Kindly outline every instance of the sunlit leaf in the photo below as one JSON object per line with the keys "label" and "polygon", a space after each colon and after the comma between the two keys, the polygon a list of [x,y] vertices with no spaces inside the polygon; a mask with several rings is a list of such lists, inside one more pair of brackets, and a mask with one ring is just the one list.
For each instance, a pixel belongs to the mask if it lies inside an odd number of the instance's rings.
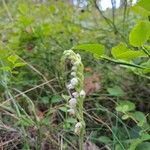
{"label": "sunlit leaf", "polygon": [[14,64],[17,60],[18,58],[18,56],[16,55],[12,55],[7,58],[8,60],[9,61]]}
{"label": "sunlit leaf", "polygon": [[72,48],[75,50],[82,50],[92,53],[96,58],[100,58],[104,53],[105,51],[105,47],[103,45],[99,44],[80,44],[82,45],[78,45]]}
{"label": "sunlit leaf", "polygon": [[120,101],[117,107],[116,106],[116,111],[123,112],[123,113],[134,110],[135,108],[135,104],[129,101]]}
{"label": "sunlit leaf", "polygon": [[150,36],[150,22],[148,21],[141,21],[137,23],[131,31],[129,37],[130,44],[136,47],[142,46],[149,38]]}
{"label": "sunlit leaf", "polygon": [[120,43],[120,44],[114,47],[113,47],[111,52],[114,58],[119,59],[128,60],[128,61],[138,57],[146,57],[147,56],[142,50],[138,50],[138,51],[128,49],[126,45],[124,43]]}
{"label": "sunlit leaf", "polygon": [[150,1],[148,0],[140,0],[137,5],[138,5],[149,11],[150,11]]}

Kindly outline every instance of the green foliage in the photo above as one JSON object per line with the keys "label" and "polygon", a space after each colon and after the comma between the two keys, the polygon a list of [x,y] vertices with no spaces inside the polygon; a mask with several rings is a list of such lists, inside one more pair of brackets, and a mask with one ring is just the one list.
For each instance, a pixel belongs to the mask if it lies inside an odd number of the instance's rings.
{"label": "green foliage", "polygon": [[100,58],[105,52],[105,47],[103,45],[99,44],[80,44],[82,45],[78,45],[74,47],[73,48],[73,49],[78,50],[83,50],[89,52],[93,54],[95,58]]}
{"label": "green foliage", "polygon": [[137,5],[138,5],[149,11],[150,11],[150,5],[149,0],[140,0]]}
{"label": "green foliage", "polygon": [[148,21],[140,21],[140,23],[139,21],[131,31],[129,36],[130,44],[136,47],[138,47],[144,45],[147,40],[149,39],[150,35],[150,22]]}
{"label": "green foliage", "polygon": [[118,104],[117,108],[116,106],[116,111],[117,111],[121,112],[126,113],[130,111],[133,111],[135,108],[135,104],[129,101],[120,101]]}
{"label": "green foliage", "polygon": [[115,96],[120,97],[125,95],[124,91],[118,86],[114,86],[116,87],[108,88],[107,89],[107,90],[111,96]]}
{"label": "green foliage", "polygon": [[[73,134],[74,125],[78,120],[72,117],[68,117],[67,104],[70,97],[68,92],[65,87],[66,82],[62,78],[60,71],[61,70],[60,59],[64,50],[71,49],[81,52],[83,63],[85,67],[85,81],[91,84],[86,84],[88,92],[84,105],[84,114],[86,125],[86,130],[85,137],[89,137],[87,141],[90,140],[101,148],[108,147],[107,149],[118,150],[136,150],[149,149],[150,132],[149,119],[149,86],[148,82],[150,70],[150,40],[150,24],[148,20],[150,13],[149,0],[140,0],[137,4],[131,7],[128,0],[126,6],[120,6],[120,8],[110,9],[103,11],[96,6],[94,1],[87,0],[87,5],[81,8],[81,3],[76,5],[65,1],[48,0],[44,1],[16,0],[9,1],[3,0],[0,4],[1,11],[0,26],[0,37],[1,41],[0,46],[0,110],[0,138],[7,136],[13,132],[21,134],[18,141],[13,140],[8,145],[4,145],[4,149],[10,149],[11,145],[13,149],[19,147],[26,149],[42,149],[45,143],[51,148],[55,144],[57,150],[61,140],[63,149],[78,149],[76,141],[79,139]],[[65,72],[64,75],[68,78],[66,70],[69,70],[72,62],[66,60]],[[91,53],[94,57],[90,56],[85,53]],[[115,64],[122,66],[127,69],[123,69]],[[7,135],[3,134],[4,129]],[[62,139],[58,141],[57,137]]]}
{"label": "green foliage", "polygon": [[149,150],[150,148],[150,143],[148,142],[144,142],[140,144],[136,147],[136,149],[134,150]]}
{"label": "green foliage", "polygon": [[132,50],[128,48],[127,47],[125,43],[120,43],[120,44],[114,47],[113,47],[111,52],[114,58],[116,59],[120,59],[128,61],[132,60],[139,57],[146,57],[147,55],[141,50],[137,50],[139,51]]}

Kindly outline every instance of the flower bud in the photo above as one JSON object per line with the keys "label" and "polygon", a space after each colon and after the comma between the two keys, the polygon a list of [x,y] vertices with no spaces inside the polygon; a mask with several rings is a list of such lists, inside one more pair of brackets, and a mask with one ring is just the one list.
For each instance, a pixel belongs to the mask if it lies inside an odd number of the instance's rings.
{"label": "flower bud", "polygon": [[74,86],[72,84],[68,84],[67,87],[69,90],[74,89]]}
{"label": "flower bud", "polygon": [[76,107],[77,100],[75,98],[71,98],[69,101],[69,106],[72,108]]}
{"label": "flower bud", "polygon": [[67,110],[67,113],[68,111],[70,115],[75,115],[75,110],[71,108],[72,109]]}
{"label": "flower bud", "polygon": [[82,124],[83,123],[79,122],[75,125],[75,131],[74,129],[75,134],[79,135],[82,127]]}
{"label": "flower bud", "polygon": [[75,77],[76,76],[76,72],[71,72],[71,75]]}
{"label": "flower bud", "polygon": [[79,96],[78,92],[74,92],[72,93],[73,97],[78,98]]}
{"label": "flower bud", "polygon": [[73,71],[76,71],[77,69],[76,65],[75,67],[74,65],[72,68]]}
{"label": "flower bud", "polygon": [[71,81],[70,81],[73,86],[77,85],[78,83],[78,79],[76,78],[72,78]]}
{"label": "flower bud", "polygon": [[86,94],[84,90],[81,90],[80,92],[80,96],[84,98],[85,98]]}
{"label": "flower bud", "polygon": [[78,60],[79,61],[74,62],[74,66],[77,66],[81,64],[82,63]]}
{"label": "flower bud", "polygon": [[81,58],[80,54],[77,53],[76,56],[77,56],[80,61],[81,59]]}

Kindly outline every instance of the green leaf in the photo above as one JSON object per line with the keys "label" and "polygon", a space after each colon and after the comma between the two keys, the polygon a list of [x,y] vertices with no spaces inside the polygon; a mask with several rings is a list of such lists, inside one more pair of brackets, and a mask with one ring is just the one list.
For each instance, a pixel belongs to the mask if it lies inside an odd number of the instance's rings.
{"label": "green leaf", "polygon": [[52,103],[56,103],[62,101],[62,98],[58,95],[56,95],[52,97],[51,100]]}
{"label": "green leaf", "polygon": [[1,67],[0,69],[4,71],[11,71],[12,69],[8,66],[4,66],[6,67]]}
{"label": "green leaf", "polygon": [[136,139],[130,140],[131,142],[131,144],[128,150],[136,150],[136,148],[141,142],[142,144],[142,140],[138,138]]}
{"label": "green leaf", "polygon": [[150,1],[148,0],[140,0],[137,5],[142,7],[147,10],[150,11]]}
{"label": "green leaf", "polygon": [[150,36],[150,22],[148,21],[141,21],[137,23],[131,31],[129,37],[130,44],[136,47],[142,46],[149,38]]}
{"label": "green leaf", "polygon": [[66,121],[68,123],[76,123],[78,121],[76,119],[69,117],[71,118],[67,118]]}
{"label": "green leaf", "polygon": [[146,117],[144,113],[139,111],[137,111],[131,114],[133,118],[137,121],[138,121],[138,126],[142,126],[147,122]]}
{"label": "green leaf", "polygon": [[150,150],[150,142],[144,142],[140,144],[136,147],[136,149],[134,150]]}
{"label": "green leaf", "polygon": [[122,112],[125,113],[131,111],[135,109],[135,104],[129,101],[120,101],[117,107],[116,106],[116,111]]}
{"label": "green leaf", "polygon": [[132,7],[131,10],[139,15],[143,17],[145,17],[149,16],[150,12],[146,10],[142,7],[137,5],[136,5]]}
{"label": "green leaf", "polygon": [[105,48],[103,45],[99,44],[80,44],[82,45],[78,45],[72,48],[75,50],[84,50],[93,54],[95,56],[93,57],[99,58],[104,54]]}
{"label": "green leaf", "polygon": [[111,52],[114,58],[118,59],[127,60],[128,60],[128,61],[138,57],[146,57],[147,55],[142,51],[141,50],[137,51],[131,50],[127,48],[126,44],[122,43],[120,43],[120,44],[114,47],[113,47]]}
{"label": "green leaf", "polygon": [[67,107],[61,107],[58,109],[64,112],[67,112],[68,108],[67,110]]}
{"label": "green leaf", "polygon": [[21,67],[26,65],[26,63],[19,62],[21,63],[15,63],[14,67]]}
{"label": "green leaf", "polygon": [[117,96],[118,97],[126,95],[125,94],[123,90],[118,86],[115,86],[111,88],[107,88],[108,93],[112,96]]}
{"label": "green leaf", "polygon": [[103,142],[101,143],[107,144],[112,142],[110,138],[106,136],[100,136],[98,139],[98,141]]}
{"label": "green leaf", "polygon": [[8,57],[7,60],[14,64],[16,62],[18,58],[18,56],[16,55],[12,55]]}
{"label": "green leaf", "polygon": [[27,14],[29,9],[28,5],[25,3],[21,3],[18,8],[19,12],[22,14]]}

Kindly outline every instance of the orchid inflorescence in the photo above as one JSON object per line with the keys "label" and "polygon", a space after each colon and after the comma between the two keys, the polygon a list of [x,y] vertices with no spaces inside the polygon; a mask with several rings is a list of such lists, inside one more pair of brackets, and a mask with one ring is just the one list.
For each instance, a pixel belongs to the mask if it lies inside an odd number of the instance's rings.
{"label": "orchid inflorescence", "polygon": [[66,85],[67,89],[68,90],[70,94],[70,98],[68,103],[69,105],[68,113],[77,119],[78,121],[75,126],[75,130],[74,131],[77,135],[83,134],[84,129],[85,125],[83,117],[83,103],[85,96],[86,95],[84,89],[83,91],[84,78],[83,71],[84,69],[83,64],[82,64],[80,55],[75,53],[71,50],[68,50],[64,51],[63,59],[66,61],[67,59],[71,64],[71,71],[69,79],[69,83]]}

